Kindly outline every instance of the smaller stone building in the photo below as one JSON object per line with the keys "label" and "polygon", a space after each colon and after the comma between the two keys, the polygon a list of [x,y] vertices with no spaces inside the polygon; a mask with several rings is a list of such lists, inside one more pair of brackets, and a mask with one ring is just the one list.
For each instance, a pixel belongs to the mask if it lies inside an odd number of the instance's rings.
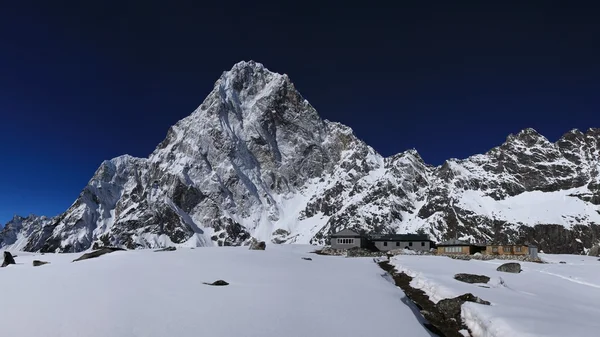
{"label": "smaller stone building", "polygon": [[503,244],[496,243],[492,244],[488,244],[486,247],[486,255],[525,255],[534,258],[538,258],[537,251],[537,246],[528,244]]}
{"label": "smaller stone building", "polygon": [[481,253],[485,251],[486,246],[484,245],[475,244],[468,242],[456,239],[452,239],[441,243],[437,245],[437,255],[471,255],[479,252]]}

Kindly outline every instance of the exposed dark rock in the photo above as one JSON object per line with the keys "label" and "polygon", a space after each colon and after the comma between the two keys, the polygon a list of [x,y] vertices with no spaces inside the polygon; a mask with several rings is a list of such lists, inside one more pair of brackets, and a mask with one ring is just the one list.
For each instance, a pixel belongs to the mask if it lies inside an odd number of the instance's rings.
{"label": "exposed dark rock", "polygon": [[249,249],[252,250],[265,250],[266,248],[266,243],[263,241],[259,242],[255,241],[253,241],[250,246]]}
{"label": "exposed dark rock", "polygon": [[512,273],[519,273],[522,271],[520,263],[512,262],[511,263],[507,263],[503,264],[496,269],[498,271]]}
{"label": "exposed dark rock", "polygon": [[167,247],[160,249],[154,251],[156,252],[160,252],[171,251],[175,251],[176,249],[176,247],[172,246],[168,247]]}
{"label": "exposed dark rock", "polygon": [[191,212],[195,206],[202,202],[202,201],[206,196],[201,193],[197,188],[190,186],[185,185],[180,181],[176,181],[173,196],[173,200],[177,206],[186,212]]}
{"label": "exposed dark rock", "polygon": [[397,273],[393,266],[386,262],[380,262],[379,266],[393,276],[396,286],[400,287],[406,295],[417,307],[428,322],[423,325],[432,332],[441,337],[465,337],[458,331],[467,328],[459,318],[457,321],[456,317],[447,317],[429,298],[422,290],[413,288],[410,284],[412,278],[404,273]]}
{"label": "exposed dark rock", "polygon": [[479,275],[463,273],[459,273],[454,276],[455,279],[462,282],[469,283],[488,283],[490,279],[490,277],[483,275]]}
{"label": "exposed dark rock", "polygon": [[105,254],[111,253],[117,251],[122,251],[126,250],[121,248],[115,247],[105,247],[98,250],[88,253],[83,254],[82,256],[72,261],[74,262],[89,259],[98,257]]}
{"label": "exposed dark rock", "polygon": [[46,264],[49,264],[49,262],[42,261],[38,260],[34,260],[33,263],[33,265],[34,267],[39,266]]}
{"label": "exposed dark rock", "polygon": [[290,235],[290,232],[283,229],[277,229],[272,233],[273,237],[271,240],[273,243],[280,244],[285,242],[287,237]]}
{"label": "exposed dark rock", "polygon": [[212,283],[210,283],[204,282],[203,284],[214,286],[225,286],[229,285],[229,283],[223,280],[218,280]]}
{"label": "exposed dark rock", "polygon": [[303,260],[312,261],[312,258],[304,257],[302,257]]}
{"label": "exposed dark rock", "polygon": [[565,261],[561,261],[558,263],[562,264],[566,264],[566,262]]}
{"label": "exposed dark rock", "polygon": [[11,264],[15,264],[15,262],[14,258],[10,252],[6,251],[4,253],[4,259],[3,263],[0,267],[5,267]]}
{"label": "exposed dark rock", "polygon": [[450,299],[444,299],[439,301],[436,305],[438,309],[445,317],[449,319],[453,319],[460,323],[461,320],[461,307],[463,303],[468,302],[472,302],[485,305],[490,305],[490,302],[481,299],[469,293],[457,297]]}

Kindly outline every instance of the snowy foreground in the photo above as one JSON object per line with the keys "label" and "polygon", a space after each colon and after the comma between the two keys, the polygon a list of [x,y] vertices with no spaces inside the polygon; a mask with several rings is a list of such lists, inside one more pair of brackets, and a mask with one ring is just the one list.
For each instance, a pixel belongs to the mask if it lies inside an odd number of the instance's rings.
{"label": "snowy foreground", "polygon": [[[474,260],[466,261],[434,256],[400,255],[392,258],[392,263],[397,269],[413,277],[411,284],[414,288],[422,289],[435,304],[442,299],[470,293],[491,302],[491,307],[467,302],[462,307],[462,316],[474,336],[496,337],[565,336],[596,336],[600,330],[600,261],[594,257],[571,255],[559,255],[539,254],[547,264],[520,262],[523,270],[519,275],[495,271],[500,264],[508,262],[499,260],[483,261]],[[469,273],[489,276],[491,279],[485,288],[475,284],[462,283],[452,278],[457,273]],[[561,260],[567,264],[559,264]]]}
{"label": "snowy foreground", "polygon": [[[134,251],[116,252],[93,259],[71,263],[82,254],[38,254],[15,252],[17,264],[0,269],[0,324],[2,336],[21,337],[115,337],[280,336],[292,337],[339,336],[432,336],[423,326],[416,310],[400,290],[382,276],[383,272],[371,259],[334,257],[309,254],[316,247],[293,245],[269,245],[266,251],[250,251],[246,247],[228,248],[182,248],[172,252]],[[230,286],[220,287],[202,285],[220,279],[230,282]],[[32,267],[33,259],[52,262],[47,265]],[[312,257],[311,262],[300,257]]]}

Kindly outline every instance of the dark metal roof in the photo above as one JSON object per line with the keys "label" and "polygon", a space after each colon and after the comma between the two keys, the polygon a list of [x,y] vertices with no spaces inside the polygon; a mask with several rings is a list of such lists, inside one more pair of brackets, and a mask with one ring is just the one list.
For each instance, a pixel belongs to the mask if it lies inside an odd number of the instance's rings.
{"label": "dark metal roof", "polygon": [[403,242],[414,241],[430,241],[428,235],[410,234],[376,234],[369,236],[369,239],[373,241],[399,241]]}
{"label": "dark metal roof", "polygon": [[344,229],[340,231],[331,235],[331,237],[361,237],[361,234],[358,233],[349,229]]}

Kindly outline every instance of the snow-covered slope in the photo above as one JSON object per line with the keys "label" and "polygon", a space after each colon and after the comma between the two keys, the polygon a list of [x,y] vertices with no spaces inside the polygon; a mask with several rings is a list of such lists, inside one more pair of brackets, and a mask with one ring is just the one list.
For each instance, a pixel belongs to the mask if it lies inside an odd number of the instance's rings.
{"label": "snow-covered slope", "polygon": [[29,245],[42,245],[51,231],[52,225],[55,219],[49,218],[43,216],[29,215],[28,217],[14,216],[12,220],[8,222],[0,232],[0,242],[3,248],[9,250],[24,250]]}
{"label": "snow-covered slope", "polygon": [[[536,241],[543,250],[561,252],[580,251],[598,241],[600,230],[598,226],[600,129],[593,129],[584,134],[575,129],[553,144],[530,128],[509,136],[504,144],[485,153],[462,160],[452,159],[438,167],[428,166],[414,149],[385,159],[355,136],[349,127],[320,118],[316,111],[300,94],[287,76],[268,71],[261,63],[239,62],[219,78],[212,91],[196,111],[170,128],[165,139],[148,158],[119,157],[103,163],[72,206],[48,225],[31,241],[24,232],[25,249],[31,251],[72,252],[105,245],[115,245],[138,248],[172,245],[202,246],[242,244],[252,237],[272,242],[326,244],[331,233],[348,226],[360,231],[386,233],[424,231],[439,240],[457,236],[482,240]],[[12,236],[0,234],[0,245],[13,244]]]}
{"label": "snow-covered slope", "polygon": [[[2,295],[0,322],[3,336],[26,337],[135,337],[195,337],[200,336],[223,337],[241,336],[254,337],[322,337],[341,336],[356,337],[389,335],[390,325],[401,327],[402,332],[411,337],[431,337],[422,324],[422,319],[400,289],[382,277],[382,270],[368,258],[351,259],[309,254],[315,246],[295,245],[269,245],[265,251],[256,251],[241,247],[194,249],[185,248],[170,252],[155,252],[147,250],[116,252],[96,258],[72,263],[80,254],[32,254],[20,252],[15,261],[19,264],[0,269],[0,288],[5,289]],[[222,287],[203,285],[221,279],[230,284]],[[33,259],[51,262],[47,265],[32,267]],[[305,261],[300,257],[311,257],[313,261]]]}
{"label": "snow-covered slope", "polygon": [[[392,263],[398,271],[403,272],[412,277],[411,286],[424,291],[433,302],[469,293],[491,302],[490,306],[466,302],[462,307],[462,318],[471,331],[474,337],[492,337],[525,336],[529,337],[590,336],[596,335],[600,328],[598,303],[600,299],[600,271],[597,258],[585,256],[540,254],[540,258],[551,263],[544,264],[527,262],[519,262],[524,270],[518,274],[495,271],[498,266],[509,261],[502,260],[482,261],[475,260],[465,261],[436,256],[400,255],[393,257]],[[491,278],[485,287],[475,284],[464,283],[453,279],[456,273],[467,273],[487,276]]]}

